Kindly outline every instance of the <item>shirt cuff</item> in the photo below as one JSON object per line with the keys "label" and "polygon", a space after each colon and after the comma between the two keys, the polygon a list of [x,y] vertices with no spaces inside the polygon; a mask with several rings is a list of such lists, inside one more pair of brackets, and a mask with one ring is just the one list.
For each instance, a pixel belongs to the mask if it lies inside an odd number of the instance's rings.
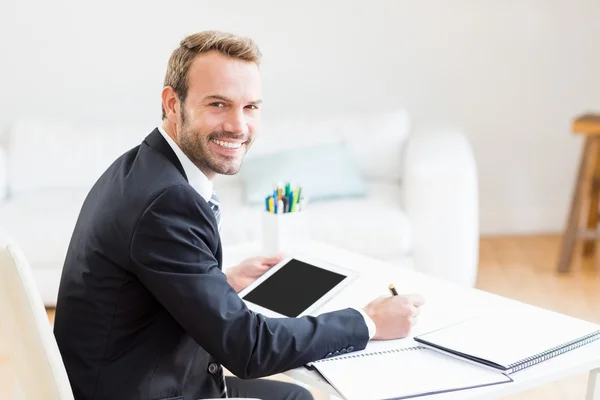
{"label": "shirt cuff", "polygon": [[376,328],[375,324],[369,316],[361,309],[355,308],[363,317],[367,326],[369,334],[369,340],[373,338],[374,337],[376,332]]}

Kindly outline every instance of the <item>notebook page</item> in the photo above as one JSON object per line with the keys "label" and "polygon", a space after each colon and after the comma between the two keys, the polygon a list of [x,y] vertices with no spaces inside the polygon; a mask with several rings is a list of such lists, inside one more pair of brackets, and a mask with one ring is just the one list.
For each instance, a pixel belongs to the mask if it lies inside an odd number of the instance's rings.
{"label": "notebook page", "polygon": [[360,400],[400,398],[456,390],[502,383],[511,382],[512,379],[498,372],[426,349],[421,348],[417,350],[411,350],[352,358],[340,358],[314,364],[316,368],[337,391],[348,400]]}
{"label": "notebook page", "polygon": [[424,340],[445,348],[496,363],[507,368],[509,365],[544,352],[597,331],[600,327],[595,324],[545,310],[524,309],[508,311],[496,312],[455,325],[444,328],[421,336]]}

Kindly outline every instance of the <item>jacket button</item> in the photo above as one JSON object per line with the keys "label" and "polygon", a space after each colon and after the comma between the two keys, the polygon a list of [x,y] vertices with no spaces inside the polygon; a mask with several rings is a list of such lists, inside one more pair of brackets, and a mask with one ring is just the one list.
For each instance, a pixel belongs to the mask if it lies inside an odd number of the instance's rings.
{"label": "jacket button", "polygon": [[347,352],[351,352],[355,349],[354,348],[353,346],[349,346],[347,349]]}
{"label": "jacket button", "polygon": [[330,352],[324,357],[328,358],[332,357],[333,353]]}
{"label": "jacket button", "polygon": [[340,350],[340,354],[344,354],[347,353],[347,349],[344,348]]}
{"label": "jacket button", "polygon": [[208,371],[211,375],[216,373],[219,369],[218,365],[215,363],[210,363],[208,367]]}
{"label": "jacket button", "polygon": [[340,353],[339,351],[335,351],[333,354],[333,356],[337,356],[341,354]]}

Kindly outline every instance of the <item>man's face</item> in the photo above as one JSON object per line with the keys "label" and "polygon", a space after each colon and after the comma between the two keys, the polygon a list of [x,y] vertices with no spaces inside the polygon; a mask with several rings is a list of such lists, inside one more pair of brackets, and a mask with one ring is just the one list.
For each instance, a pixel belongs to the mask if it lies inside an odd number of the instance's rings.
{"label": "man's face", "polygon": [[196,57],[190,68],[188,78],[188,92],[185,101],[180,108],[180,116],[177,126],[177,134],[179,145],[185,154],[210,178],[217,174],[235,175],[240,169],[244,155],[254,141],[255,131],[258,127],[260,114],[260,77],[258,68],[255,63],[232,59],[216,52],[212,52]]}

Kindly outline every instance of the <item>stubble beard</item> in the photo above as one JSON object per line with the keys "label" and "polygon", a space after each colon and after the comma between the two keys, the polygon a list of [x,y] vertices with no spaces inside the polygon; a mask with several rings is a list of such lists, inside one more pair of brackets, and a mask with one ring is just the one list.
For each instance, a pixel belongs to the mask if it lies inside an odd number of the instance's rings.
{"label": "stubble beard", "polygon": [[[180,124],[179,145],[184,153],[205,175],[209,176],[213,174],[230,175],[238,174],[243,158],[243,156],[238,159],[232,159],[220,161],[211,152],[209,148],[211,138],[239,138],[239,135],[232,134],[225,132],[212,132],[207,135],[203,135],[199,130],[194,130],[189,126],[185,117],[185,111],[181,116]],[[245,154],[250,146],[250,142],[246,142],[245,147]]]}

